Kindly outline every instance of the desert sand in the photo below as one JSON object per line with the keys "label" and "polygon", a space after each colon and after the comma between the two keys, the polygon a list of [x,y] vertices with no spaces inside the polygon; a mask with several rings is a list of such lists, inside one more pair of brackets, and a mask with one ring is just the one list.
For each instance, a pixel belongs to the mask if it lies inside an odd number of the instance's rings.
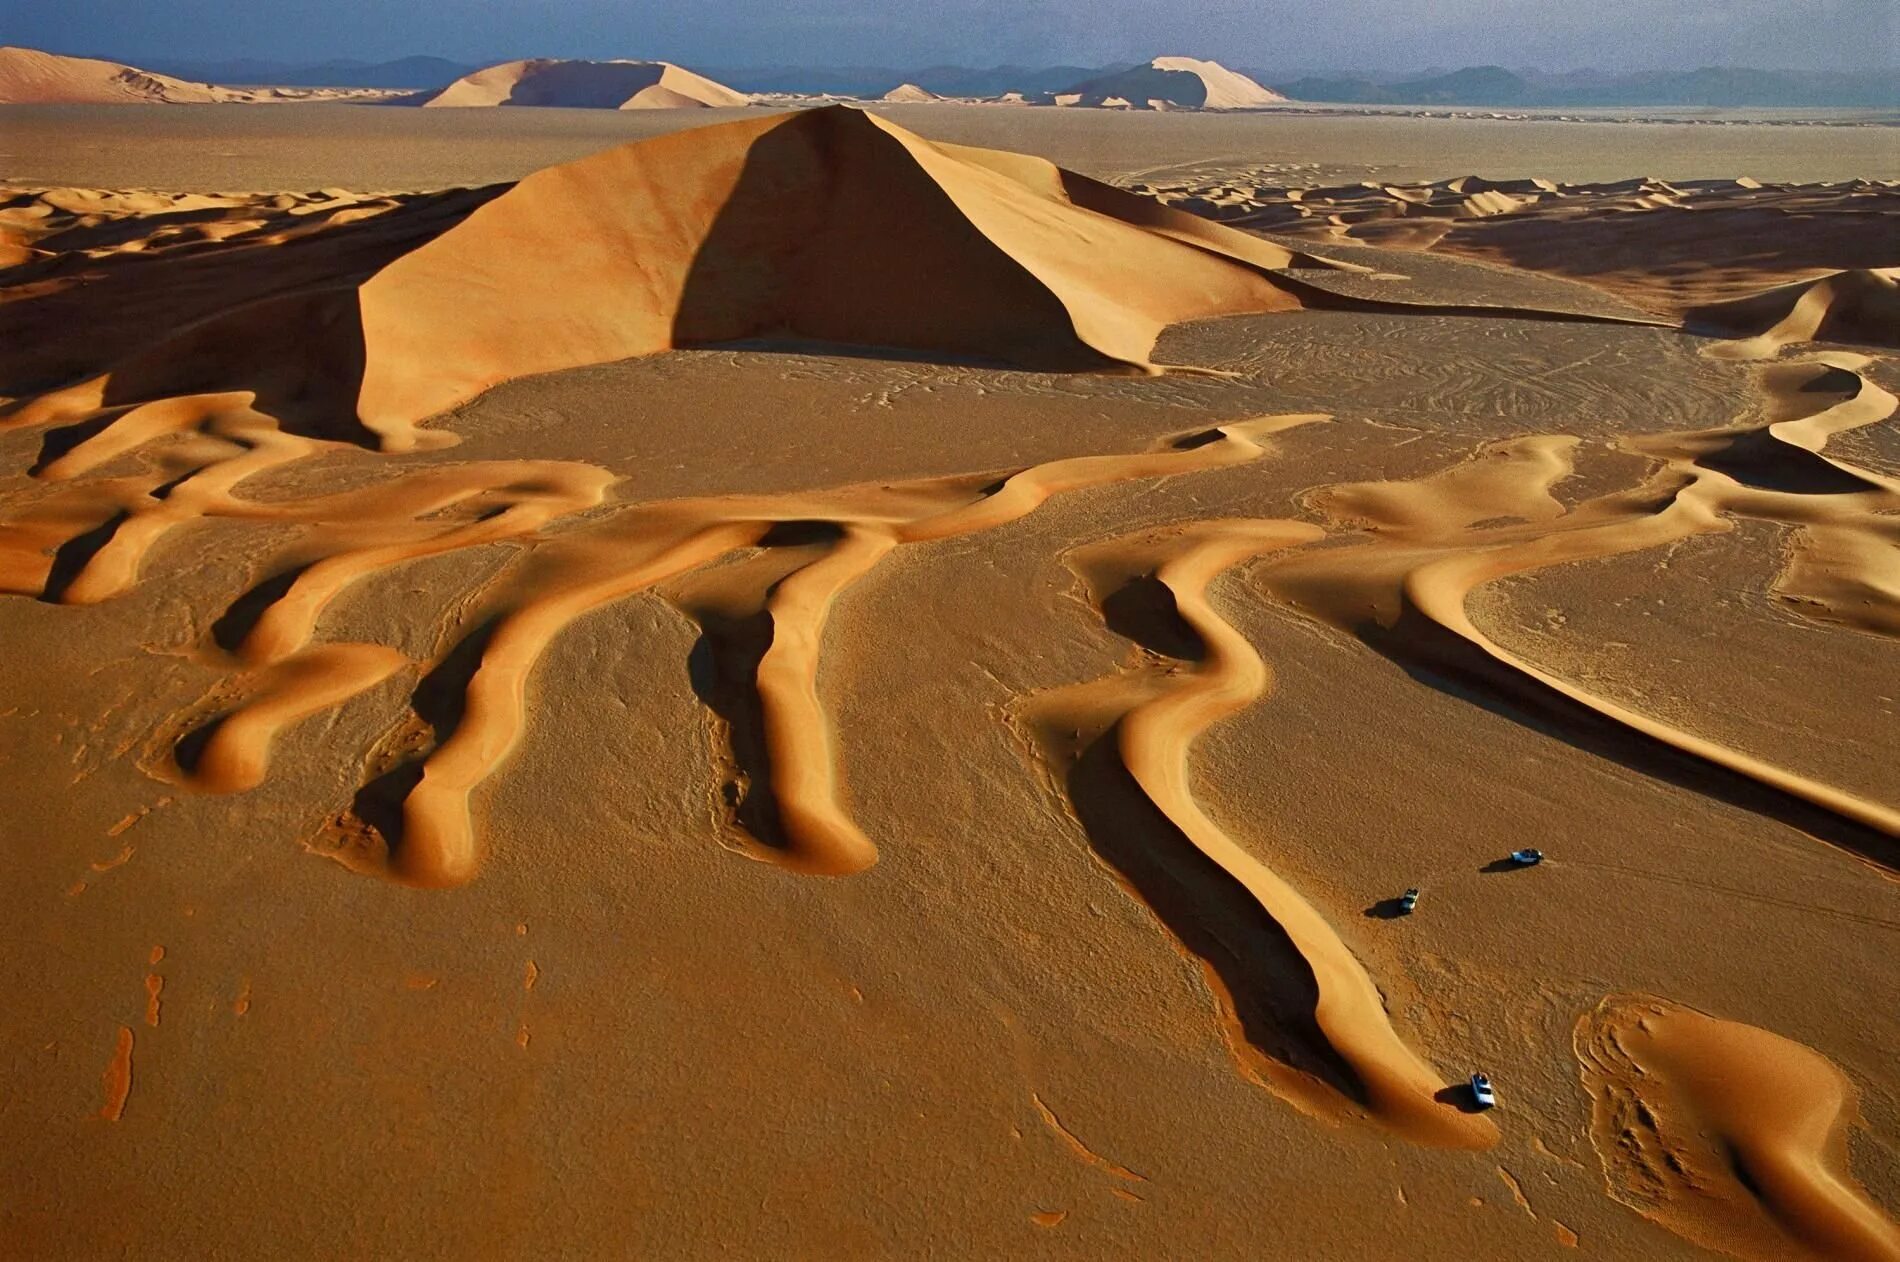
{"label": "desert sand", "polygon": [[387,99],[395,94],[376,90],[328,88],[236,88],[189,82],[110,61],[59,55],[17,46],[0,46],[0,105],[29,104],[239,104]]}
{"label": "desert sand", "polygon": [[[1087,171],[973,142],[1012,110],[928,105],[736,115],[706,129],[637,122],[639,138],[496,183],[284,182],[285,191],[43,185],[0,192],[0,639],[0,863],[8,890],[0,1235],[32,1255],[1201,1256],[1900,1257],[1900,1076],[1895,1075],[1900,591],[1896,193],[1875,172],[1818,183],[1552,174],[1319,183],[1205,114],[1191,154],[1135,116],[1122,154]],[[557,109],[531,146],[480,159],[504,164],[603,134]],[[1115,133],[1028,124],[1090,155]],[[1464,1083],[1482,1069],[1499,1107],[1479,1111]]]}

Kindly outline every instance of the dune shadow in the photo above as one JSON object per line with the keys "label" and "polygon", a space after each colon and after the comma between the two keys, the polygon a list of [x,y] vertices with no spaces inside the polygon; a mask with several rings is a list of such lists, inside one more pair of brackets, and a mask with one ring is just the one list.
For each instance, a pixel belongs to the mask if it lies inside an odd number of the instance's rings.
{"label": "dune shadow", "polygon": [[[774,787],[772,762],[765,737],[765,717],[757,682],[758,666],[773,643],[774,623],[765,608],[740,615],[709,608],[690,613],[701,629],[685,661],[689,683],[696,697],[724,723],[733,772],[721,787],[721,797],[735,824],[760,844],[779,850],[790,849]],[[777,523],[758,540],[761,548],[807,547],[834,544],[844,533],[838,523],[819,520],[796,520]]]}
{"label": "dune shadow", "polygon": [[1043,371],[1095,371],[1118,364],[1080,340],[1073,318],[1053,292],[977,226],[903,144],[861,111],[836,108],[803,111],[749,138],[736,181],[725,191],[686,268],[671,330],[671,344],[684,348],[731,345],[915,362],[987,364]]}
{"label": "dune shadow", "polygon": [[231,603],[212,625],[211,632],[214,643],[227,652],[236,652],[267,611],[288,592],[307,567],[300,566],[283,571],[256,584]]}
{"label": "dune shadow", "polygon": [[411,695],[411,707],[417,718],[431,730],[430,748],[405,758],[358,789],[351,802],[354,815],[382,837],[392,858],[399,854],[403,839],[403,804],[421,779],[427,757],[452,736],[466,714],[468,686],[481,667],[484,654],[502,622],[501,615],[488,619],[462,638],[442,660],[419,680]]}
{"label": "dune shadow", "polygon": [[46,603],[62,603],[65,593],[97,554],[106,547],[122,524],[129,519],[130,513],[121,509],[103,522],[64,541],[55,550],[40,597]]}
{"label": "dune shadow", "polygon": [[124,413],[115,408],[89,420],[49,428],[41,436],[40,447],[28,472],[30,476],[40,476],[50,466],[89,440],[104,432]]}
{"label": "dune shadow", "polygon": [[1101,601],[1101,609],[1107,629],[1156,653],[1182,661],[1199,662],[1206,656],[1205,643],[1180,614],[1173,590],[1154,575],[1145,575],[1127,582]]}
{"label": "dune shadow", "polygon": [[1821,455],[1782,440],[1764,428],[1741,433],[1721,449],[1699,456],[1694,463],[1725,475],[1746,486],[1762,490],[1805,495],[1850,494],[1875,489],[1875,485],[1844,470]]}
{"label": "dune shadow", "polygon": [[1119,757],[1117,727],[1086,745],[1066,776],[1065,787],[1092,849],[1132,888],[1182,946],[1210,967],[1228,994],[1243,1037],[1261,1054],[1319,1078],[1352,1100],[1365,1103],[1364,1086],[1317,1025],[1318,986],[1310,965],[1287,934],[1241,883],[1193,844],[1141,789]]}
{"label": "dune shadow", "polygon": [[190,730],[174,743],[172,754],[174,763],[188,777],[195,777],[211,739],[230,717],[230,712],[218,715]]}
{"label": "dune shadow", "polygon": [[1480,1105],[1472,1088],[1468,1082],[1445,1086],[1434,1092],[1433,1099],[1439,1103],[1453,1107],[1466,1114],[1478,1114],[1488,1111]]}
{"label": "dune shadow", "polygon": [[738,826],[762,844],[781,850],[789,849],[772,786],[772,765],[764,734],[764,714],[757,690],[757,669],[772,641],[773,625],[770,614],[762,610],[739,618],[705,611],[695,615],[702,631],[687,654],[687,673],[695,696],[724,722],[734,772],[721,787],[722,800]]}
{"label": "dune shadow", "polygon": [[1370,621],[1355,628],[1358,639],[1405,671],[1414,681],[1539,733],[1643,775],[1785,824],[1851,851],[1891,871],[1900,871],[1900,842],[1876,830],[1715,763],[1711,763],[1615,721],[1502,662],[1419,611],[1409,600],[1390,629]]}

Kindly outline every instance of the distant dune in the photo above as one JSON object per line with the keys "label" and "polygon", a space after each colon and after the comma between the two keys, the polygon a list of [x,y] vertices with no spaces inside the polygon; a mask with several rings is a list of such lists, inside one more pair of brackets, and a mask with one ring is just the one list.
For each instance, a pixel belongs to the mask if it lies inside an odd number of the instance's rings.
{"label": "distant dune", "polygon": [[610,109],[693,108],[746,105],[749,97],[704,77],[665,62],[620,60],[606,61],[535,59],[502,63],[465,76],[418,103],[432,107],[529,106]]}
{"label": "distant dune", "polygon": [[53,103],[207,103],[245,98],[247,94],[146,72],[115,62],[57,55],[26,48],[10,46],[0,48],[0,104]]}
{"label": "distant dune", "polygon": [[882,100],[895,103],[920,103],[942,99],[937,94],[910,82],[899,85],[883,95]]}
{"label": "distant dune", "polygon": [[1156,57],[1146,65],[1098,77],[1076,85],[1056,96],[1060,103],[1087,106],[1124,106],[1134,108],[1184,108],[1222,110],[1258,108],[1288,99],[1245,76],[1215,62],[1175,56]]}
{"label": "distant dune", "polygon": [[274,103],[302,100],[385,100],[391,94],[373,89],[252,87],[234,88],[184,80],[111,61],[54,54],[16,46],[0,47],[0,104],[161,104]]}

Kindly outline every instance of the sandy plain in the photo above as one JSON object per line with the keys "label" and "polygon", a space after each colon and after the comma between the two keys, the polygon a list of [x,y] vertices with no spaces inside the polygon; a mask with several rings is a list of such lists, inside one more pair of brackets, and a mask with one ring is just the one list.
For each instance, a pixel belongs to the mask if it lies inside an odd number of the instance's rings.
{"label": "sandy plain", "polygon": [[[805,184],[746,184],[782,131],[756,109],[745,137],[686,138],[480,195],[370,196],[508,179],[691,119],[296,107],[7,111],[16,264],[0,273],[0,766],[7,889],[0,1233],[43,1255],[1319,1256],[1896,1257],[1900,1113],[1893,955],[1900,856],[1894,316],[1891,130],[1103,114],[916,105],[879,114],[929,139],[1029,151],[1094,176],[1275,221],[1251,234],[836,114],[814,123],[824,215]],[[671,281],[564,263],[567,250],[710,212]],[[1682,250],[1679,227],[1741,213],[1779,226]],[[1443,182],[1464,175],[1645,184],[1512,193]],[[1287,188],[1379,182],[1303,216]],[[361,362],[335,358],[335,311],[361,319]],[[195,201],[84,190],[301,191]],[[1475,1114],[1458,1084],[1488,1070],[1502,1107]],[[1618,223],[1616,266],[1575,247]],[[1551,856],[1529,871],[1499,863],[1524,844]]]}

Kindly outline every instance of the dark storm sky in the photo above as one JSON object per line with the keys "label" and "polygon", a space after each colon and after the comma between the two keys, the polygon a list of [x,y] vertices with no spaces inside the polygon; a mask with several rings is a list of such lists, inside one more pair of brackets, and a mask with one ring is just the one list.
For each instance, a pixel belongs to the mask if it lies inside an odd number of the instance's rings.
{"label": "dark storm sky", "polygon": [[1487,63],[1546,68],[1671,69],[1720,64],[1813,69],[1861,69],[1900,65],[1900,0],[1173,0],[568,0],[0,0],[0,42],[121,57],[258,58],[300,61],[347,57],[377,60],[420,52],[477,62],[532,56],[652,57],[710,66],[1100,63],[1176,52],[1277,71],[1322,68],[1388,70]]}

